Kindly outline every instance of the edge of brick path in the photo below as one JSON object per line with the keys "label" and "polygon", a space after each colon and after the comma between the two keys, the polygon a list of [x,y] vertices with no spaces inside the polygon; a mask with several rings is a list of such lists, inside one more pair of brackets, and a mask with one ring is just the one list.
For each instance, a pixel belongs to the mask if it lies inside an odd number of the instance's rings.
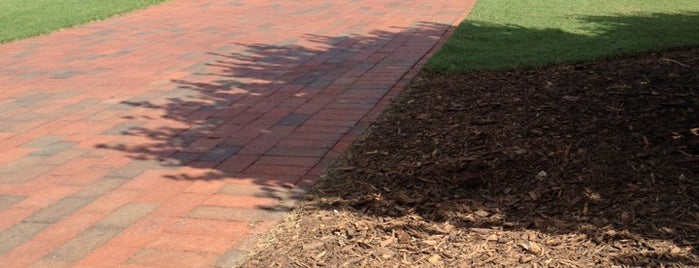
{"label": "edge of brick path", "polygon": [[[476,1],[468,1],[468,5],[464,12],[451,23],[451,27],[445,32],[427,54],[423,55],[418,62],[411,67],[391,88],[367,114],[359,120],[357,125],[350,131],[342,137],[339,141],[344,141],[348,140],[352,143],[362,135],[364,135],[368,125],[376,121],[383,113],[389,107],[420,73],[422,69],[429,59],[437,53],[450,38],[460,23],[466,19],[476,4]],[[261,234],[249,234],[245,237],[235,246],[225,253],[219,260],[217,264],[218,267],[235,267],[244,264],[247,259],[250,255],[255,253],[256,248],[265,237],[269,238],[275,235],[273,231],[278,228],[281,222],[288,220],[291,214],[287,212],[283,216],[276,224]],[[313,176],[310,181],[303,178],[295,188],[302,190],[297,199],[292,202],[291,209],[295,209],[298,205],[296,202],[301,196],[317,182],[320,176]],[[321,160],[327,159],[327,153]],[[345,149],[342,154],[346,153]],[[358,130],[360,134],[356,134]],[[323,173],[327,173],[326,169]]]}

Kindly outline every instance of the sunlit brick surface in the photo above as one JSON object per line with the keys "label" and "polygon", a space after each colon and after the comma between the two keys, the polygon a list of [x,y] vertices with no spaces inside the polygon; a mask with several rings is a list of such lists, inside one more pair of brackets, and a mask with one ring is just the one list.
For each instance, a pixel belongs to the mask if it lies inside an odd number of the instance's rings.
{"label": "sunlit brick surface", "polygon": [[112,19],[0,46],[0,263],[3,267],[124,266],[196,267],[228,266],[239,260],[258,237],[274,226],[286,213],[301,189],[310,185],[384,109],[417,72],[425,57],[472,8],[473,1],[368,1],[249,1],[173,0],[159,6]]}

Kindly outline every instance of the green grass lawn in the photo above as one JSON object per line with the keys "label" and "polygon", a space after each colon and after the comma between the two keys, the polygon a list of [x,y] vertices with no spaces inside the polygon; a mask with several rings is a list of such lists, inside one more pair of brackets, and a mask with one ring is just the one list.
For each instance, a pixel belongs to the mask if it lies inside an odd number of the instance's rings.
{"label": "green grass lawn", "polygon": [[426,67],[427,71],[451,73],[486,70],[496,70],[520,67],[530,67],[603,58],[669,48],[699,45],[699,0],[674,0],[652,1],[626,0],[521,0],[514,1],[494,0],[480,0],[468,18],[457,29],[452,37],[437,55],[430,60]]}
{"label": "green grass lawn", "polygon": [[96,20],[100,20],[114,15],[145,7],[165,1],[166,0],[0,0],[0,44],[15,40],[47,33],[57,30]]}

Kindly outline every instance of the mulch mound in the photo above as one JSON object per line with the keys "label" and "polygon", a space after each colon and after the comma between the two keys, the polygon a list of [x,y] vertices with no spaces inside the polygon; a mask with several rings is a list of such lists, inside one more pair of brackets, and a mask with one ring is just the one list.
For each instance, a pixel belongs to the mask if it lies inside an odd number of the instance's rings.
{"label": "mulch mound", "polygon": [[629,58],[517,71],[458,75],[421,74],[393,107],[358,140],[332,171],[319,183],[297,210],[259,249],[246,263],[247,267],[574,267],[699,267],[699,76],[699,49],[687,49]]}

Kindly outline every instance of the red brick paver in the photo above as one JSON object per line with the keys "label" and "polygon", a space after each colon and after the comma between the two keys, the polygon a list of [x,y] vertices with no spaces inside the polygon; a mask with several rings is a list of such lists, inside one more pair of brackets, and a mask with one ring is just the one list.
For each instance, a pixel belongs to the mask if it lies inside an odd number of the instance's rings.
{"label": "red brick paver", "polygon": [[303,187],[308,187],[389,104],[415,74],[426,58],[473,6],[474,0],[419,1],[358,0],[348,1],[173,0],[164,4],[112,19],[0,46],[0,267],[110,267],[114,266],[153,267],[228,267],[239,261],[256,239],[282,219]]}

